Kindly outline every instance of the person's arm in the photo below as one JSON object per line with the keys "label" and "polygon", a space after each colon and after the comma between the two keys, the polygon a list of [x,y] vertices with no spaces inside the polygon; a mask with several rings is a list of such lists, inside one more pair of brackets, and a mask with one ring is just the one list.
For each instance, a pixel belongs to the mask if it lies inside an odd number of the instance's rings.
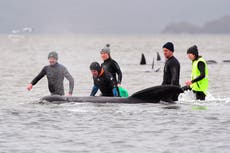
{"label": "person's arm", "polygon": [[116,97],[119,96],[117,86],[115,81],[113,77],[110,73],[107,73],[108,78],[107,78],[109,81],[111,85],[112,87],[113,85],[113,87],[112,91],[114,96]]}
{"label": "person's arm", "polygon": [[74,79],[73,78],[66,68],[65,67],[64,74],[65,78],[69,81],[69,95],[72,95],[74,87]]}
{"label": "person's arm", "polygon": [[117,62],[114,61],[113,64],[114,62],[114,68],[117,74],[118,74],[118,78],[117,83],[120,84],[121,84],[122,80],[122,73],[120,68]]}
{"label": "person's arm", "polygon": [[94,85],[91,92],[90,96],[95,96],[99,88],[95,85]]}
{"label": "person's arm", "polygon": [[197,82],[203,79],[204,77],[205,79],[205,66],[204,62],[200,61],[199,63],[198,61],[198,68],[200,72],[200,76],[199,76],[191,81],[193,83]]}
{"label": "person's arm", "polygon": [[186,81],[186,85],[189,86],[198,81],[199,81],[205,77],[205,64],[204,63],[200,61],[199,63],[198,61],[198,68],[200,72],[200,76],[199,76],[196,78],[192,80]]}
{"label": "person's arm", "polygon": [[34,85],[42,78],[46,75],[46,67],[44,67],[41,71],[32,81],[27,87],[28,90],[31,90]]}
{"label": "person's arm", "polygon": [[166,83],[166,78],[165,80],[166,71],[165,73],[166,68],[166,64],[164,67],[163,76],[163,80],[161,85],[165,85]]}

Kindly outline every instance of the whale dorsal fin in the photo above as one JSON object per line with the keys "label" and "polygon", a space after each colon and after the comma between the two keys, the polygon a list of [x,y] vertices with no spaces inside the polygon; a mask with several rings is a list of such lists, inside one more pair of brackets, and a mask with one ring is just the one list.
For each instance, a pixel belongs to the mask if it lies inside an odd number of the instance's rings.
{"label": "whale dorsal fin", "polygon": [[146,59],[143,53],[142,52],[141,58],[140,65],[146,65]]}

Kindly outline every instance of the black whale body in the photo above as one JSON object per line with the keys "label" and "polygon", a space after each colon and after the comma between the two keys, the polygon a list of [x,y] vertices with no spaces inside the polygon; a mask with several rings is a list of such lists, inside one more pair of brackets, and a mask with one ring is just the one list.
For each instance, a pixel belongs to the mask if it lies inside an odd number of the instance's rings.
{"label": "black whale body", "polygon": [[57,96],[59,95],[46,96],[41,98],[41,102],[44,101],[45,101],[57,104],[63,103],[76,102],[82,103],[86,102],[95,103],[131,103],[129,104],[136,103],[159,103],[160,101],[171,102],[173,103],[172,98],[176,95],[180,95],[178,94],[183,92],[183,91],[180,87],[169,85],[165,86],[157,86],[145,89],[137,92],[127,98],[117,97],[106,97],[94,96],[96,97],[90,96],[83,97],[71,96]]}

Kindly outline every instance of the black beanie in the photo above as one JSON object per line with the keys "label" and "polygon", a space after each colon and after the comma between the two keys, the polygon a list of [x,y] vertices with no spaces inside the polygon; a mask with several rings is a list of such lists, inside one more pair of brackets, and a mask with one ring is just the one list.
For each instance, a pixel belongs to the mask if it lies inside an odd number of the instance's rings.
{"label": "black beanie", "polygon": [[101,71],[101,67],[99,63],[97,62],[92,62],[90,66],[90,70],[95,70],[99,72]]}
{"label": "black beanie", "polygon": [[198,49],[196,45],[191,46],[189,49],[188,47],[187,54],[189,54],[190,53],[196,56],[197,58],[199,56]]}
{"label": "black beanie", "polygon": [[162,48],[165,48],[173,52],[174,52],[174,46],[172,42],[166,42],[168,43],[164,44]]}

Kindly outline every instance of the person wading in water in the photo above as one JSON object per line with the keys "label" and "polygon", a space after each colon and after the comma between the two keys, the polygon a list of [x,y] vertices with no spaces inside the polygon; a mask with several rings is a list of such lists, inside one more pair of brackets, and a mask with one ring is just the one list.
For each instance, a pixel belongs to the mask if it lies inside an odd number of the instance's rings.
{"label": "person wading in water", "polygon": [[[165,65],[164,68],[163,80],[162,85],[173,85],[181,87],[180,86],[179,82],[180,76],[180,65],[179,61],[175,58],[173,54],[174,54],[174,46],[172,42],[166,42],[168,43],[164,44],[162,48],[163,48],[164,55],[166,59]],[[177,101],[179,95],[175,95],[172,100],[175,101]]]}
{"label": "person wading in water", "polygon": [[187,89],[191,89],[196,95],[196,99],[199,100],[205,100],[206,94],[207,96],[208,82],[209,84],[208,77],[208,71],[207,64],[204,58],[200,56],[199,57],[198,47],[195,45],[189,48],[188,47],[187,53],[188,57],[192,62],[192,76],[191,80],[186,81],[186,84],[187,88],[185,87],[183,87],[185,91]]}
{"label": "person wading in water", "polygon": [[51,94],[52,95],[65,95],[63,82],[65,77],[69,82],[69,91],[67,95],[72,95],[74,87],[74,80],[66,68],[66,67],[58,63],[58,54],[55,52],[50,52],[48,55],[48,60],[50,64],[44,67],[43,68],[41,71],[32,81],[27,87],[28,90],[30,91],[36,83],[46,75],[48,80],[48,87]]}
{"label": "person wading in water", "polygon": [[101,65],[104,70],[112,74],[112,75],[114,79],[117,91],[117,95],[120,96],[119,90],[118,87],[121,86],[122,78],[122,73],[120,68],[117,62],[111,58],[110,46],[108,43],[100,52],[102,60],[103,60],[103,63]]}

